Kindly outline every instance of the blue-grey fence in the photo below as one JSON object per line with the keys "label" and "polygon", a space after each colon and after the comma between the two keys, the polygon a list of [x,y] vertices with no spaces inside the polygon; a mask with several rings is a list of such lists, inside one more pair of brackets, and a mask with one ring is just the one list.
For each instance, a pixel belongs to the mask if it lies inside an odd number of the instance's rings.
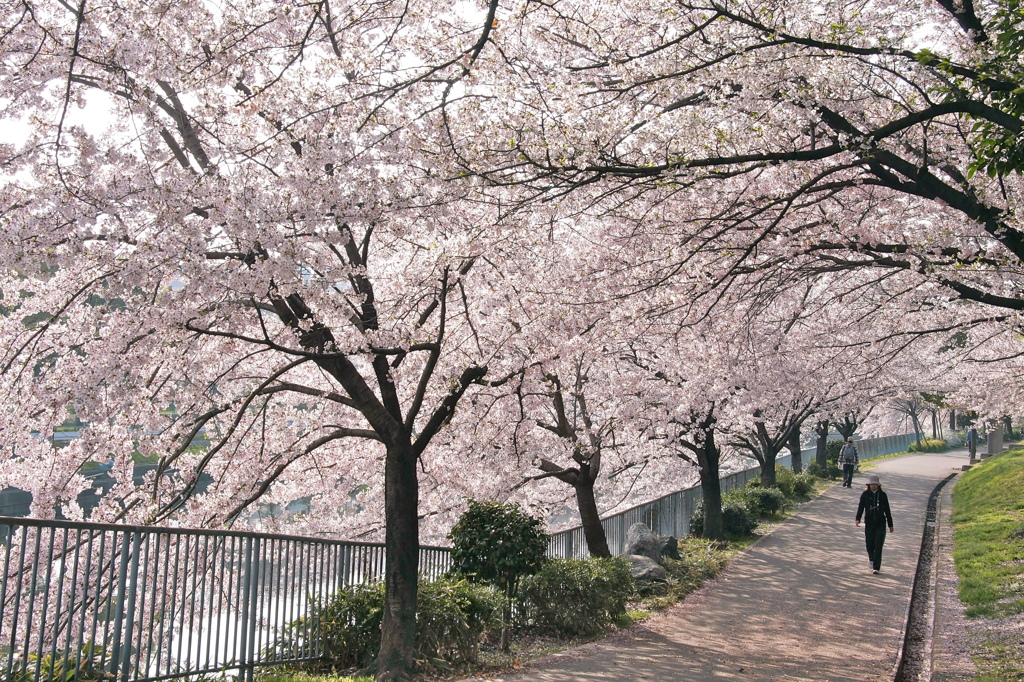
{"label": "blue-grey fence", "polygon": [[[4,680],[23,682],[95,679],[133,681],[168,679],[228,671],[250,680],[256,666],[313,660],[322,657],[319,619],[311,618],[310,605],[322,602],[344,585],[382,579],[385,564],[384,545],[256,533],[192,530],[53,521],[0,517],[0,606],[0,666]],[[420,549],[420,571],[429,578],[440,576],[450,565],[450,551],[442,547]]]}
{"label": "blue-grey fence", "polygon": [[[693,486],[609,516],[602,520],[609,548],[613,555],[620,555],[624,549],[627,529],[635,523],[644,523],[656,533],[663,535],[684,536],[690,533],[690,519],[702,494],[700,486]],[[584,558],[590,556],[582,526],[552,534],[549,543],[548,555],[561,558]],[[906,451],[908,446],[916,439],[912,433],[856,441],[859,457],[863,459]],[[758,466],[753,467],[721,477],[722,492],[741,487],[761,473]],[[816,450],[812,448],[800,451],[804,466],[814,459]],[[791,454],[777,458],[777,464],[791,467]]]}

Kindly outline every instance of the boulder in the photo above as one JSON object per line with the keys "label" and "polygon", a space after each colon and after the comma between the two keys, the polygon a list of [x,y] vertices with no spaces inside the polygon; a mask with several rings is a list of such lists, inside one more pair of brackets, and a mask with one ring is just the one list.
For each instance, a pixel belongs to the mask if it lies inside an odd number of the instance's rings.
{"label": "boulder", "polygon": [[671,558],[677,560],[682,560],[678,550],[678,542],[676,536],[659,536],[660,548],[660,553],[662,556]]}
{"label": "boulder", "polygon": [[661,543],[656,535],[644,523],[634,523],[627,531],[625,542],[624,554],[645,556],[660,564],[662,554]]}
{"label": "boulder", "polygon": [[664,581],[668,578],[665,569],[653,560],[646,556],[638,555],[624,555],[624,557],[630,564],[632,574],[635,580],[639,582],[651,582]]}

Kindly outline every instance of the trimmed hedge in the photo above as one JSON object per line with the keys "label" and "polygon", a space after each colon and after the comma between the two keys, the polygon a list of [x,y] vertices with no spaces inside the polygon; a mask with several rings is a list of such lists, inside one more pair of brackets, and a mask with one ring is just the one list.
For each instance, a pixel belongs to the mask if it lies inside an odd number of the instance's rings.
{"label": "trimmed hedge", "polygon": [[523,578],[520,590],[520,596],[527,624],[539,629],[565,636],[590,635],[599,633],[625,614],[626,601],[634,594],[635,586],[628,560],[617,558],[593,558],[586,560],[550,559],[536,574]]}

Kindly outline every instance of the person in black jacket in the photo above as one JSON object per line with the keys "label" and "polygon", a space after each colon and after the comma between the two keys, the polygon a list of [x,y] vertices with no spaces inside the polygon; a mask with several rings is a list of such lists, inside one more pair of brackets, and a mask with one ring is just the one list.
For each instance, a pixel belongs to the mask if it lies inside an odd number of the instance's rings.
{"label": "person in black jacket", "polygon": [[856,524],[859,528],[862,518],[865,523],[865,535],[866,547],[873,573],[878,574],[880,570],[882,550],[886,535],[886,526],[891,534],[894,530],[893,521],[887,495],[881,488],[879,477],[875,475],[870,475],[866,489],[861,495],[856,516]]}

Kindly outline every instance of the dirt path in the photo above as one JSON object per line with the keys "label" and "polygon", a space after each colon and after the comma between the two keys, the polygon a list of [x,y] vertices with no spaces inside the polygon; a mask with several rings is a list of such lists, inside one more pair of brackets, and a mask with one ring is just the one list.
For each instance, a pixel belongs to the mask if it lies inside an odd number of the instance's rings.
{"label": "dirt path", "polygon": [[927,498],[933,487],[967,460],[962,452],[916,455],[880,462],[875,470],[891,500],[896,530],[886,541],[881,575],[870,574],[861,529],[854,528],[853,517],[866,474],[859,475],[852,490],[836,486],[808,504],[767,537],[744,553],[715,581],[676,606],[646,622],[607,639],[531,662],[515,673],[469,679],[509,682],[549,682],[635,680],[752,680],[836,682],[891,679],[901,639],[922,532]]}

